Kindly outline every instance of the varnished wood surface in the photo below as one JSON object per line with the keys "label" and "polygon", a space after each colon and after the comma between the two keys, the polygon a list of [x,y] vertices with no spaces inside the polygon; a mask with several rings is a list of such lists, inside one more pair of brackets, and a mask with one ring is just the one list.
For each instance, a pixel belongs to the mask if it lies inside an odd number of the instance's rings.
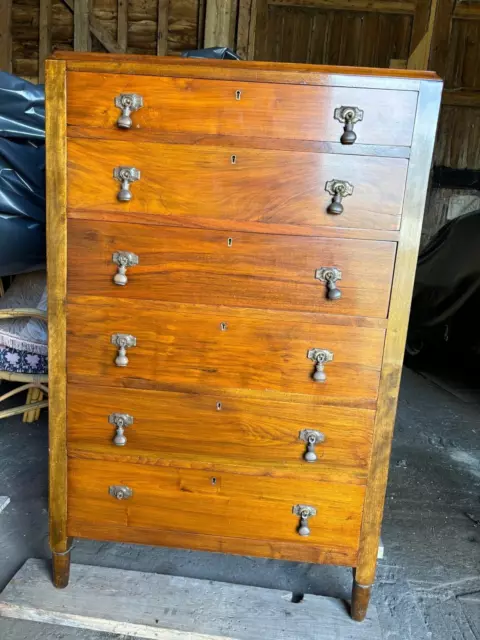
{"label": "varnished wood surface", "polygon": [[[68,142],[68,175],[69,185],[68,204],[71,209],[99,211],[130,212],[133,221],[135,213],[168,216],[183,216],[194,219],[203,218],[262,223],[270,228],[275,224],[318,227],[331,226],[393,230],[399,229],[405,181],[408,163],[405,159],[385,158],[346,157],[338,155],[239,148],[199,147],[188,145],[167,145],[103,140],[73,139]],[[113,169],[118,166],[133,166],[141,171],[141,179],[131,185],[131,202],[118,202],[119,182],[113,179]],[[343,199],[344,212],[338,215],[326,212],[333,198],[325,189],[326,182],[333,179],[346,181],[354,186],[353,194]]]}
{"label": "varnished wood surface", "polygon": [[[199,469],[221,470],[233,464],[240,473],[304,478],[363,484],[369,461],[374,411],[320,405],[313,412],[310,407],[296,403],[277,402],[256,398],[237,398],[221,392],[210,396],[125,389],[95,389],[80,385],[70,385],[68,395],[68,447],[71,457],[91,457],[149,465],[172,466]],[[298,439],[301,429],[317,430],[325,436],[324,442],[316,446],[317,462],[309,463],[304,460],[306,443]],[[127,442],[122,448],[114,444],[115,427],[108,422],[108,416],[114,412],[128,413],[135,422],[124,430]]]}
{"label": "varnished wood surface", "polygon": [[[384,330],[333,325],[319,325],[313,322],[315,315],[274,311],[193,305],[178,305],[149,301],[146,305],[124,298],[113,303],[109,298],[91,298],[71,297],[67,309],[68,378],[71,383],[84,382],[93,386],[102,385],[161,390],[203,392],[220,389],[237,389],[254,396],[266,397],[265,392],[300,395],[304,398],[371,408],[375,406],[384,340]],[[323,384],[313,381],[314,363],[306,357],[310,348],[330,349],[334,354],[334,361],[326,364],[327,382]],[[127,367],[117,367],[114,362],[118,349],[109,343],[113,333],[126,333],[136,336],[137,346],[128,350],[129,363]]]}
{"label": "varnished wood surface", "polygon": [[[68,290],[71,295],[87,295],[91,293],[115,298],[150,299],[176,302],[293,310],[378,317],[387,317],[391,280],[396,248],[396,243],[316,238],[156,227],[121,223],[114,224],[70,219],[68,226]],[[340,300],[328,300],[326,285],[315,278],[315,270],[323,266],[336,266],[343,274],[337,285],[343,294]],[[139,265],[127,269],[128,283],[124,286],[115,285],[112,279],[118,268],[112,261],[113,252],[129,250],[139,257]]]}
{"label": "varnished wood surface", "polygon": [[[271,138],[242,136],[241,141],[243,148],[254,149],[274,149],[286,151],[297,151],[338,154],[349,156],[373,156],[399,158],[410,158],[410,147],[363,144],[344,145],[339,142],[331,142],[282,138]],[[156,142],[164,144],[183,144],[199,146],[238,147],[239,139],[236,135],[201,134],[189,132],[168,132],[136,129],[134,136],[135,142]],[[76,138],[99,139],[98,129],[71,125],[67,129],[68,138]],[[126,137],[125,131],[118,128],[102,129],[101,135],[102,139],[125,141]]]}
{"label": "varnished wood surface", "polygon": [[424,82],[421,89],[406,190],[401,235],[393,282],[391,307],[383,360],[378,410],[376,417],[372,462],[369,473],[368,489],[361,536],[361,549],[355,580],[362,585],[370,585],[374,582],[377,555],[376,548],[380,534],[391,447],[408,323],[409,313],[427,190],[441,96],[441,84]]}
{"label": "varnished wood surface", "polygon": [[[65,310],[66,288],[66,201],[67,195],[66,172],[66,112],[65,61],[47,61],[46,68],[46,198],[48,302],[48,327],[49,379],[50,389],[56,389],[49,399],[49,519],[50,544],[53,551],[64,552],[68,547],[66,528],[67,508],[66,496],[67,490],[66,429],[66,323]],[[68,563],[66,559],[58,562],[59,572],[58,584],[68,581]]]}
{"label": "varnished wood surface", "polygon": [[[170,132],[185,131],[208,134],[300,139],[339,142],[344,126],[333,117],[337,106],[356,106],[364,111],[363,120],[355,125],[358,143],[370,144],[410,146],[418,94],[413,91],[388,91],[371,89],[298,85],[293,92],[288,85],[268,83],[181,78],[68,72],[67,121],[69,125],[110,129],[114,127],[121,111],[114,106],[114,98],[121,93],[135,93],[143,96],[145,106],[133,114],[134,129],[125,133],[133,140],[136,127]],[[236,91],[241,91],[240,100],[236,96]]]}
{"label": "varnished wood surface", "polygon": [[[91,460],[85,461],[69,458],[69,529],[100,522],[113,528],[117,526],[240,538],[257,537],[267,541],[280,541],[335,548],[337,545],[352,550],[357,549],[364,492],[364,487],[354,485],[327,483],[306,483],[299,479],[286,479],[244,476],[223,472],[212,477],[211,472],[159,467],[151,468],[139,465]],[[291,512],[295,504],[307,504],[317,508],[317,515],[309,520],[311,534],[307,537],[299,536],[297,529],[300,519]],[[109,486],[126,485],[134,491],[131,498],[119,500],[109,495]]]}

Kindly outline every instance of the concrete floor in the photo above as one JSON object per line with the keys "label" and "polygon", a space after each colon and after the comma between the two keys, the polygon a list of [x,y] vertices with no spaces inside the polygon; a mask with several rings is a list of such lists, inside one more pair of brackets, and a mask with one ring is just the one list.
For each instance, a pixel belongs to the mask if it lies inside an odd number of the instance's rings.
{"label": "concrete floor", "polygon": [[[407,369],[403,377],[393,450],[383,532],[385,556],[379,567],[380,586],[376,591],[375,600],[384,628],[384,640],[478,640],[480,634],[480,395],[452,392]],[[74,562],[179,575],[331,596],[349,599],[352,571],[341,568],[129,545],[117,545],[79,540],[73,552]],[[0,590],[28,557],[47,557],[47,431],[45,414],[39,423],[28,425],[16,418],[0,422],[0,495],[11,496],[11,503],[0,515]],[[114,637],[109,635],[11,620],[0,619],[0,639],[5,640],[55,639],[98,640]],[[407,589],[414,593],[415,605],[405,607]]]}

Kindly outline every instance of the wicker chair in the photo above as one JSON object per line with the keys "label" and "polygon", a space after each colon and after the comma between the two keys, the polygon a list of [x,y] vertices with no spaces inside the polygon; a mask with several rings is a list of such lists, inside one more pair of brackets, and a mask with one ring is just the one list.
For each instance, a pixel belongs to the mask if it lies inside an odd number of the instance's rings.
{"label": "wicker chair", "polygon": [[[48,407],[48,400],[43,398],[48,394],[48,374],[36,374],[5,371],[0,370],[0,381],[5,380],[23,383],[22,385],[0,396],[0,403],[9,398],[19,393],[27,391],[26,403],[16,407],[0,411],[0,419],[23,413],[23,422],[33,422],[39,418],[41,409]],[[38,309],[17,308],[15,309],[0,309],[0,319],[10,319],[20,317],[28,317],[41,319],[46,321],[47,317],[46,312]]]}

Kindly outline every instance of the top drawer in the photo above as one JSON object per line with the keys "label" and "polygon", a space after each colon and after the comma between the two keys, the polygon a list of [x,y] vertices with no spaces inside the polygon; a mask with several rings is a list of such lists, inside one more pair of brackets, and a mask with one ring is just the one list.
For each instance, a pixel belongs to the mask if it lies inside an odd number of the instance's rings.
{"label": "top drawer", "polygon": [[345,126],[335,118],[335,109],[343,106],[356,107],[363,112],[363,119],[353,125],[359,144],[410,146],[417,103],[417,92],[339,87],[294,85],[181,78],[74,72],[69,72],[67,82],[67,124],[76,126],[116,129],[121,110],[115,106],[115,98],[123,94],[137,94],[143,98],[143,107],[131,115],[133,129],[124,131],[126,137],[134,137],[137,129],[163,133],[183,133],[339,142]]}

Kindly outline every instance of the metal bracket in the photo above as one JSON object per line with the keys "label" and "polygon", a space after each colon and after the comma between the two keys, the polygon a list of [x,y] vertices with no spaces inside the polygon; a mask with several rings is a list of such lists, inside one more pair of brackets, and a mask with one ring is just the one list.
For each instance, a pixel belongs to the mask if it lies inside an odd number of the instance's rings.
{"label": "metal bracket", "polygon": [[120,128],[130,129],[132,125],[131,113],[143,107],[143,97],[136,94],[121,94],[115,98],[115,106],[123,111],[122,112],[117,121],[117,126]]}
{"label": "metal bracket", "polygon": [[130,498],[133,496],[133,491],[130,487],[122,485],[113,485],[109,486],[108,493],[113,497],[119,500],[122,500]]}
{"label": "metal bracket", "polygon": [[111,413],[108,418],[108,422],[116,427],[116,431],[115,435],[113,439],[113,443],[117,446],[124,446],[128,440],[124,434],[124,429],[129,426],[133,424],[134,419],[131,415],[124,413]]}
{"label": "metal bracket", "polygon": [[114,252],[112,256],[112,261],[118,266],[118,270],[113,278],[113,282],[118,285],[123,286],[128,282],[128,278],[126,272],[127,267],[135,266],[139,264],[139,259],[137,255],[131,252],[125,251],[121,251],[117,252]]}
{"label": "metal bracket", "polygon": [[118,354],[115,360],[115,364],[118,366],[128,366],[128,359],[126,355],[126,348],[136,347],[136,337],[128,334],[113,334],[111,337],[111,344],[119,348]]}
{"label": "metal bracket", "polygon": [[343,198],[352,195],[354,190],[354,186],[350,183],[346,181],[335,179],[326,182],[325,187],[325,191],[334,196],[338,194]]}
{"label": "metal bracket", "polygon": [[307,505],[298,504],[292,507],[292,513],[300,518],[299,526],[297,530],[300,536],[310,536],[310,529],[308,525],[308,519],[317,515],[317,508]]}
{"label": "metal bracket", "polygon": [[315,450],[315,446],[324,442],[325,440],[325,435],[319,431],[306,429],[299,432],[299,439],[307,444],[307,449],[303,456],[306,462],[314,462],[318,459]]}

